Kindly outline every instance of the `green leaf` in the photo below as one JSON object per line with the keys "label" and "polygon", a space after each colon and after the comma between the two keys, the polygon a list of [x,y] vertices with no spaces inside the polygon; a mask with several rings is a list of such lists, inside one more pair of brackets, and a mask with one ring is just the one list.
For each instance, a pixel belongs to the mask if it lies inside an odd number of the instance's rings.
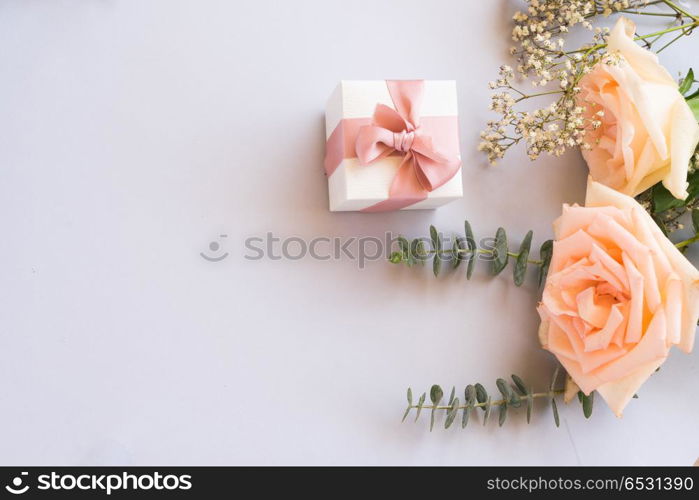
{"label": "green leaf", "polygon": [[678,208],[684,206],[685,202],[686,201],[675,198],[661,183],[657,183],[652,189],[653,213],[661,213],[673,208]]}
{"label": "green leaf", "polygon": [[433,405],[438,405],[440,401],[441,401],[443,396],[443,392],[442,388],[438,385],[434,384],[431,388],[430,393],[430,398]]}
{"label": "green leaf", "polygon": [[458,413],[459,407],[459,399],[455,398],[451,404],[451,408],[448,412],[445,422],[445,429],[447,429],[451,426],[455,419]]}
{"label": "green leaf", "polygon": [[421,412],[426,398],[426,393],[423,393],[420,397],[417,404],[417,410],[415,419],[416,423],[419,418]]}
{"label": "green leaf", "polygon": [[653,186],[652,193],[653,213],[661,213],[673,208],[679,208],[696,199],[699,195],[699,171],[696,170],[688,174],[687,179],[688,185],[687,189],[688,195],[685,200],[676,199],[660,182]]}
{"label": "green leaf", "polygon": [[594,396],[594,392],[589,394],[591,395],[587,396],[579,390],[579,395],[581,396],[581,400],[583,411],[585,418],[590,418],[593,408]]}
{"label": "green leaf", "polygon": [[496,385],[498,389],[502,393],[503,398],[506,402],[510,400],[512,396],[512,392],[509,386],[505,380],[499,377],[496,381]]}
{"label": "green leaf", "polygon": [[402,260],[406,261],[408,266],[411,267],[413,266],[415,262],[411,250],[410,244],[406,238],[400,235],[397,240],[402,256]]}
{"label": "green leaf", "polygon": [[410,245],[408,241],[405,237],[401,236],[400,235],[397,239],[399,247],[401,251],[404,255],[406,255],[410,253]]}
{"label": "green leaf", "polygon": [[533,407],[533,396],[530,392],[529,394],[528,392],[526,402],[527,400],[527,413],[526,411],[527,423],[529,424],[531,420],[531,418]]}
{"label": "green leaf", "polygon": [[679,92],[683,95],[687,93],[691,88],[694,82],[694,75],[693,70],[694,69],[690,68],[687,74],[680,83],[678,88]]}
{"label": "green leaf", "polygon": [[553,240],[546,240],[540,248],[540,258],[542,262],[540,269],[539,276],[539,285],[540,287],[546,278],[548,271],[551,259],[553,252]]}
{"label": "green leaf", "polygon": [[412,257],[414,262],[417,263],[423,264],[427,258],[429,254],[425,251],[423,239],[418,238],[411,241],[411,249],[410,254]]}
{"label": "green leaf", "polygon": [[389,258],[389,261],[394,264],[397,264],[403,261],[403,255],[399,252],[392,252]]}
{"label": "green leaf", "polygon": [[453,259],[452,260],[452,265],[454,269],[458,268],[462,261],[466,259],[466,254],[460,251],[465,249],[461,238],[455,237],[454,242],[452,248]]}
{"label": "green leaf", "polygon": [[408,406],[406,409],[402,419],[402,422],[404,422],[410,412],[410,411],[412,407],[412,391],[410,387],[407,390],[407,394]]}
{"label": "green leaf", "polygon": [[469,384],[465,389],[465,401],[467,406],[464,409],[464,413],[462,419],[462,428],[465,428],[467,426],[471,410],[472,410],[474,405],[477,401],[476,390],[474,386]]}
{"label": "green leaf", "polygon": [[[475,386],[476,395],[476,399],[478,403],[484,403],[489,399],[488,394],[486,390],[482,384],[478,383]],[[484,406],[480,408],[484,410],[485,412],[485,410]]]}
{"label": "green leaf", "polygon": [[560,427],[560,422],[559,415],[556,402],[554,398],[552,398],[551,401],[554,420],[556,427]]}
{"label": "green leaf", "polygon": [[553,392],[555,389],[555,387],[560,370],[560,365],[558,365],[554,371],[554,373],[550,384],[549,391],[549,392]]}
{"label": "green leaf", "polygon": [[485,406],[485,411],[483,419],[483,423],[484,427],[486,425],[490,415],[492,406],[491,403],[491,399],[492,398],[488,397]]}
{"label": "green leaf", "polygon": [[463,409],[462,424],[462,428],[465,428],[468,424],[471,409],[472,408],[467,406]]}
{"label": "green leaf", "polygon": [[687,100],[687,103],[692,111],[694,115],[696,120],[699,122],[699,91],[691,96],[690,95],[691,98]]}
{"label": "green leaf", "polygon": [[432,246],[434,252],[433,261],[433,272],[435,276],[438,276],[441,268],[442,257],[440,253],[442,249],[442,242],[439,234],[434,226],[430,224],[430,234]]}
{"label": "green leaf", "polygon": [[519,408],[521,405],[521,399],[513,390],[512,393],[510,400],[508,401],[508,405],[509,405],[515,408]]}
{"label": "green leaf", "polygon": [[451,406],[454,400],[455,396],[455,387],[452,387],[452,388],[448,402],[448,405]]}
{"label": "green leaf", "polygon": [[507,236],[503,227],[499,227],[496,233],[494,248],[492,268],[493,275],[498,275],[507,266],[508,258],[508,251]]}
{"label": "green leaf", "polygon": [[504,423],[506,420],[508,407],[506,403],[500,406],[499,415],[499,427],[502,427]]}
{"label": "green leaf", "polygon": [[526,235],[520,246],[519,253],[515,264],[513,273],[515,286],[520,286],[523,284],[528,262],[533,232],[530,230]]}
{"label": "green leaf", "polygon": [[695,233],[699,233],[699,208],[694,208],[692,211],[691,216],[693,228]]}
{"label": "green leaf", "polygon": [[512,373],[511,377],[516,387],[519,391],[521,395],[526,395],[528,391],[528,390],[523,380],[518,376]]}
{"label": "green leaf", "polygon": [[476,244],[472,229],[470,224],[468,220],[465,220],[464,224],[465,228],[466,239],[466,243],[470,252],[468,257],[467,268],[467,279],[471,279],[475,265],[476,249]]}

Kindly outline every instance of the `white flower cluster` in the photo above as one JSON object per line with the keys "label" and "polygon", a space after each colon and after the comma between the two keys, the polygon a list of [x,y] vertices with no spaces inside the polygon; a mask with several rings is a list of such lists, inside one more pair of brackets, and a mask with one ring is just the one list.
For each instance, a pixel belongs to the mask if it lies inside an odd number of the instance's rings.
{"label": "white flower cluster", "polygon": [[[508,149],[521,141],[525,141],[528,156],[534,160],[543,152],[559,156],[569,147],[590,147],[583,142],[586,130],[600,126],[599,115],[579,105],[575,97],[581,92],[577,82],[605,57],[604,42],[608,29],[593,28],[590,19],[598,15],[607,16],[615,12],[643,8],[649,0],[527,0],[528,10],[515,13],[512,37],[516,44],[510,51],[517,61],[516,74],[535,88],[535,93],[527,93],[514,86],[515,70],[508,66],[501,66],[498,80],[489,83],[490,88],[498,91],[492,95],[490,108],[500,115],[499,119],[488,122],[487,127],[481,134],[480,150],[486,153],[491,164],[503,157]],[[592,43],[577,50],[565,51],[563,35],[578,24],[593,32]],[[556,95],[557,100],[545,107],[531,111],[516,109],[518,103],[526,99]],[[615,62],[609,57],[610,64]]]}

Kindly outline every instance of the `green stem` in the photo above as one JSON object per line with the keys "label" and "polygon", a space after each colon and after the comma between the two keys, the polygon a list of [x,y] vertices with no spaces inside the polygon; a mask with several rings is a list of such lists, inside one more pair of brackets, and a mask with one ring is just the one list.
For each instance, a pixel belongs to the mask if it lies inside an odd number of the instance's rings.
{"label": "green stem", "polygon": [[699,17],[696,16],[687,11],[683,8],[675,3],[674,1],[670,0],[662,0],[663,2],[664,3],[670,7],[678,13],[690,18],[696,21],[699,20]]}
{"label": "green stem", "polygon": [[557,90],[553,91],[549,91],[531,94],[526,95],[522,93],[522,97],[517,98],[514,102],[519,102],[525,99],[541,96],[564,93],[564,91],[560,90]]}
{"label": "green stem", "polygon": [[[426,256],[433,255],[437,253],[441,255],[446,254],[453,254],[455,250],[451,249],[441,250],[436,252],[435,250],[428,250],[420,256]],[[478,249],[477,248],[476,253],[484,255],[493,255],[495,250]],[[542,265],[543,261],[542,260],[528,259],[527,263],[537,265]],[[469,249],[460,249],[455,251],[460,254],[469,254],[473,251]],[[508,250],[508,256],[516,259],[520,256],[518,253],[510,252]]]}
{"label": "green stem", "polygon": [[[534,399],[539,398],[546,398],[550,399],[557,395],[565,394],[565,390],[561,389],[547,392],[540,392],[518,397],[522,400],[526,400],[530,398]],[[451,410],[453,406],[442,405],[434,406],[436,405],[423,405],[422,410]],[[456,408],[460,409],[484,407],[488,405],[487,401],[482,403],[475,403],[471,405],[469,404],[460,405]],[[490,406],[499,406],[509,402],[509,400],[502,399],[498,400],[490,401]],[[420,407],[417,405],[411,405],[409,409],[416,409]]]}
{"label": "green stem", "polygon": [[698,241],[699,241],[699,233],[697,234],[696,234],[692,237],[677,243],[674,245],[679,249],[688,246]]}
{"label": "green stem", "polygon": [[677,18],[678,16],[677,14],[667,13],[657,13],[645,12],[629,10],[621,10],[616,12],[638,15],[655,16],[666,17],[670,17]]}
{"label": "green stem", "polygon": [[[680,30],[692,29],[699,26],[699,19],[692,17],[692,19],[696,19],[692,23],[688,23],[676,26],[660,31],[653,33],[638,36],[634,38],[635,41],[642,40],[656,36],[662,35]],[[608,44],[598,44],[588,48],[579,49],[574,51],[565,52],[564,54],[571,54],[583,52],[593,52],[600,49],[607,47]]]}

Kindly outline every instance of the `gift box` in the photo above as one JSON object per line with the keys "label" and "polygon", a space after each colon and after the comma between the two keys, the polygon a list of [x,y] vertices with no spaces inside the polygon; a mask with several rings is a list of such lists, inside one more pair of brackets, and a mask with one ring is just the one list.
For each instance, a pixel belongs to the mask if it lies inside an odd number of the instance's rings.
{"label": "gift box", "polygon": [[383,81],[341,81],[331,96],[326,107],[326,146],[325,169],[328,178],[330,210],[374,212],[408,209],[432,209],[462,197],[461,162],[459,149],[458,113],[455,81],[387,80]]}

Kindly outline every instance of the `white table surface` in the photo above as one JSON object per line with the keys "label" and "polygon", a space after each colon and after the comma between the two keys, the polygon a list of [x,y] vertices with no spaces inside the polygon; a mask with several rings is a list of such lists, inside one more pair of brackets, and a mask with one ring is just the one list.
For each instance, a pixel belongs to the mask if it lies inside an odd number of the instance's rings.
{"label": "white table surface", "polygon": [[[540,388],[547,384],[555,361],[537,345],[537,292],[533,272],[518,290],[508,273],[492,279],[481,262],[471,283],[460,273],[434,279],[430,273],[373,261],[360,271],[353,260],[246,260],[245,238],[264,235],[312,237],[382,236],[386,230],[422,237],[431,223],[446,231],[459,231],[468,216],[478,237],[490,236],[502,224],[516,245],[527,230],[533,228],[535,247],[551,236],[550,224],[564,202],[582,202],[586,171],[577,153],[532,164],[519,151],[495,168],[487,167],[475,149],[482,124],[489,118],[487,81],[494,78],[509,45],[508,19],[515,7],[508,1],[418,0],[176,1],[168,0],[4,0],[0,1],[0,262],[0,463],[17,464],[691,464],[699,457],[697,356],[675,352],[618,419],[601,403],[587,422],[577,404],[561,409],[561,427],[556,429],[546,406],[540,404],[529,427],[521,411],[504,425],[428,432],[428,421],[400,424],[408,384],[420,392],[436,382],[448,388],[482,380],[493,391],[495,378],[516,372]],[[438,210],[379,214],[329,213],[323,165],[323,104],[339,79],[455,78],[459,92],[465,198]],[[667,50],[662,59],[675,75],[689,66],[694,39]],[[219,263],[207,262],[198,255],[216,238],[230,255]]]}

